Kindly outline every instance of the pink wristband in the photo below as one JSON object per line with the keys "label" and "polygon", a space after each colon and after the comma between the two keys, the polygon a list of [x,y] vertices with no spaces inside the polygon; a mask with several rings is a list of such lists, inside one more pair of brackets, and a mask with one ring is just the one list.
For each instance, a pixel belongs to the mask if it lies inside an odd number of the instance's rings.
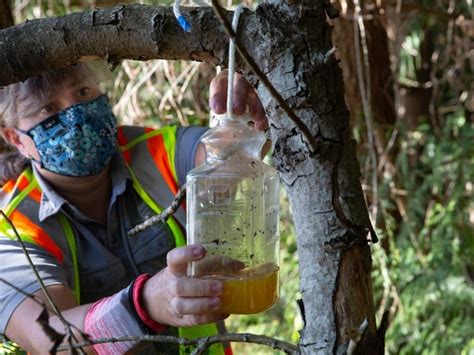
{"label": "pink wristband", "polygon": [[146,281],[152,277],[148,274],[143,274],[136,278],[134,283],[132,292],[133,304],[137,313],[141,320],[146,326],[152,330],[157,333],[161,332],[167,328],[167,326],[158,323],[151,318],[146,311],[143,306],[141,300],[142,293],[143,287]]}

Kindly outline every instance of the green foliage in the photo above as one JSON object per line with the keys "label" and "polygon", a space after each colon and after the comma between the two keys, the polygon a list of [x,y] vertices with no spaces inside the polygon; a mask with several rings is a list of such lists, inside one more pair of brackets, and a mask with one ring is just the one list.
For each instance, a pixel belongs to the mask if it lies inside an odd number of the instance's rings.
{"label": "green foliage", "polygon": [[[386,338],[388,353],[414,354],[448,354],[471,349],[474,324],[474,290],[472,286],[474,279],[474,238],[469,214],[473,210],[472,184],[474,180],[473,149],[474,130],[461,111],[447,117],[442,132],[436,136],[430,124],[422,123],[412,132],[401,126],[401,145],[397,160],[397,175],[384,177],[383,195],[379,197],[384,211],[392,210],[394,199],[406,206],[406,213],[398,223],[387,213],[384,217],[389,221],[383,237],[391,241],[386,252],[378,246],[375,251],[375,270],[381,269],[385,263],[390,273],[390,280],[385,280],[382,273],[375,273],[375,285],[378,301],[382,303],[384,287],[391,287],[392,297],[398,310]],[[402,196],[394,196],[389,187],[395,185],[401,191],[406,191]]]}
{"label": "green foliage", "polygon": [[5,355],[24,355],[27,353],[26,352],[22,350],[15,344],[9,341],[7,341],[0,333],[0,354]]}
{"label": "green foliage", "polygon": [[[465,60],[464,46],[469,46],[469,40],[462,23],[450,20],[445,7],[440,1],[418,1],[417,3],[434,12],[427,14],[415,13],[405,24],[406,35],[399,54],[398,81],[405,88],[421,89],[431,95],[430,116],[402,117],[395,128],[398,133],[394,150],[391,154],[393,166],[379,174],[378,204],[381,208],[376,221],[383,221],[379,233],[382,242],[374,247],[374,288],[379,320],[384,310],[390,313],[391,322],[386,337],[387,353],[414,354],[474,354],[474,260],[473,205],[474,158],[472,115],[471,64]],[[468,14],[467,1],[454,2],[453,12]],[[356,128],[360,144],[364,143],[363,128]],[[387,142],[393,131],[387,130]]]}

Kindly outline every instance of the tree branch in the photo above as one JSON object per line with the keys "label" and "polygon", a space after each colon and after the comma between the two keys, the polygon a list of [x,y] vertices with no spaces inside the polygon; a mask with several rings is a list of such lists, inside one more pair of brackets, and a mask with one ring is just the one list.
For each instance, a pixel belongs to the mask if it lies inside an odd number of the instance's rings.
{"label": "tree branch", "polygon": [[[191,24],[194,31],[186,33],[180,28],[175,18],[171,7],[136,5],[118,6],[107,9],[96,9],[54,18],[36,19],[0,31],[0,86],[20,81],[39,73],[74,64],[80,61],[95,59],[104,59],[114,66],[124,59],[148,60],[153,59],[177,59],[206,61],[215,65],[224,63],[227,57],[226,50],[228,42],[219,23],[210,7],[202,7],[198,8],[188,7],[182,9],[183,13]],[[248,42],[253,41],[249,37]]]}
{"label": "tree branch", "polygon": [[[142,341],[158,343],[168,343],[187,346],[192,345],[201,345],[195,350],[194,355],[202,354],[201,350],[205,350],[203,344],[205,344],[208,348],[211,344],[226,342],[241,342],[258,344],[267,346],[276,349],[281,350],[288,354],[298,354],[298,347],[293,344],[262,335],[258,335],[247,333],[230,333],[228,334],[218,335],[193,339],[180,338],[175,336],[157,335],[131,336],[124,336],[109,338],[91,339],[74,345],[74,348],[89,346],[94,344],[98,344],[114,342],[135,341]],[[58,348],[58,351],[70,350],[69,346],[63,345]]]}
{"label": "tree branch", "polygon": [[128,232],[128,236],[132,236],[152,226],[166,221],[169,217],[171,215],[175,213],[185,198],[186,192],[186,183],[180,187],[173,201],[170,206],[169,206],[163,211],[159,214],[148,219],[134,227]]}

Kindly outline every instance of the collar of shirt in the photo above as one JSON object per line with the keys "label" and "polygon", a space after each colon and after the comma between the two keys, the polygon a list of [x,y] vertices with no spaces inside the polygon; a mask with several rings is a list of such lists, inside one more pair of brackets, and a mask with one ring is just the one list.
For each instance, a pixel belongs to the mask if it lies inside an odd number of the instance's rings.
{"label": "collar of shirt", "polygon": [[[82,219],[90,219],[83,214],[83,213],[57,193],[45,179],[41,175],[34,164],[32,164],[34,174],[42,191],[42,195],[40,203],[39,214],[39,221],[42,222],[46,219],[56,214],[60,210],[66,206],[77,216]],[[110,174],[112,181],[112,188],[111,205],[116,199],[116,198],[124,192],[127,186],[127,181],[132,179],[121,153],[117,152],[113,157],[110,164]]]}

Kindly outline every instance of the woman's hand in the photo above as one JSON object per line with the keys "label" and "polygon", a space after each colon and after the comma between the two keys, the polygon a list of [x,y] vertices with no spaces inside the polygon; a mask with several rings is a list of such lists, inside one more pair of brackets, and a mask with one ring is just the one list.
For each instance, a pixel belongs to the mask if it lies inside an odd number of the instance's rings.
{"label": "woman's hand", "polygon": [[221,255],[216,255],[212,256],[208,256],[200,261],[195,263],[193,267],[193,272],[197,277],[201,277],[206,275],[221,274],[225,274],[232,275],[237,273],[245,268],[245,263],[236,259],[235,259]]}
{"label": "woman's hand", "polygon": [[[244,114],[248,108],[251,116],[255,124],[255,128],[259,130],[265,130],[269,128],[267,119],[261,102],[255,90],[250,84],[242,75],[235,73],[234,79],[233,102],[233,109],[235,114],[240,115]],[[223,70],[211,81],[210,88],[210,109],[217,114],[222,114],[226,112],[228,74],[228,70]]]}
{"label": "woman's hand", "polygon": [[222,282],[214,280],[208,280],[186,277],[187,263],[201,259],[207,254],[204,248],[198,244],[172,249],[167,255],[167,267],[162,270],[145,283],[142,296],[145,309],[153,320],[161,324],[175,326],[189,326],[215,322],[225,318],[229,315],[217,313],[223,288]]}

